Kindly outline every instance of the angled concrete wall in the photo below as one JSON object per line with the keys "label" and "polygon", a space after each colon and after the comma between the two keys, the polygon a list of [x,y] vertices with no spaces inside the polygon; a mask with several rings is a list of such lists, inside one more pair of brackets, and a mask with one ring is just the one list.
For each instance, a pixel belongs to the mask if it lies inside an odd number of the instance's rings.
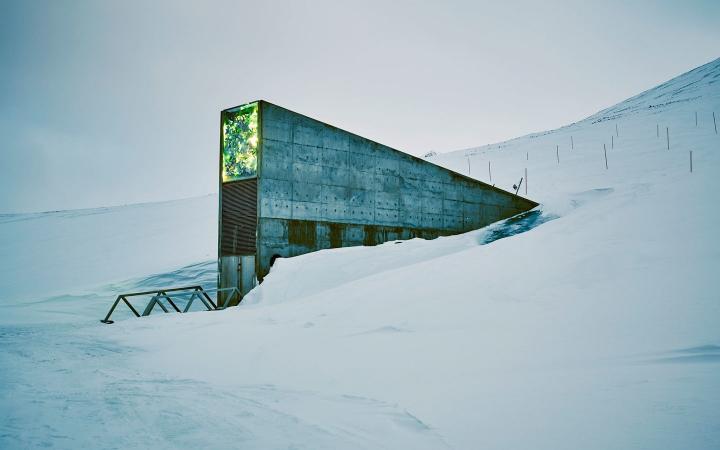
{"label": "angled concrete wall", "polygon": [[475,229],[535,207],[536,203],[374,142],[266,102],[261,102],[260,118],[261,138],[258,174],[258,203],[257,271],[260,279],[268,272],[273,255],[288,257],[326,248],[362,245],[373,245],[390,240],[418,237],[431,239],[439,236],[456,234]]}

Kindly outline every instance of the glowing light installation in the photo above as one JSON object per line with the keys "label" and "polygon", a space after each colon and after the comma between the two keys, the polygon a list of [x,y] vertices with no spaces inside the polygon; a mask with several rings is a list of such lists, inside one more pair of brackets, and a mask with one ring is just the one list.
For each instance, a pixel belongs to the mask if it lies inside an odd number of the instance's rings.
{"label": "glowing light installation", "polygon": [[223,182],[227,182],[257,176],[258,117],[258,102],[240,106],[236,110],[223,113],[223,150],[222,154],[223,174]]}

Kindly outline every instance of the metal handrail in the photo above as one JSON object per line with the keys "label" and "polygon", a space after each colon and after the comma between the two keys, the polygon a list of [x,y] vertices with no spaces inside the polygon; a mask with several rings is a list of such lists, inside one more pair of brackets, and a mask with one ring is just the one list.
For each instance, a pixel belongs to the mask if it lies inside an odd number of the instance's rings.
{"label": "metal handrail", "polygon": [[[230,301],[237,296],[239,303],[242,299],[240,292],[236,287],[217,289],[216,292],[221,292],[232,291],[232,294],[226,298],[222,305],[216,305],[208,293],[200,285],[188,286],[122,294],[118,295],[105,317],[101,322],[107,324],[115,323],[110,318],[121,301],[125,304],[136,317],[142,317],[150,315],[157,305],[166,313],[170,313],[170,309],[160,300],[165,300],[174,311],[178,313],[187,313],[195,299],[199,299],[208,311],[223,309],[227,308]],[[142,296],[154,294],[146,306],[141,315],[128,299],[130,297]],[[169,294],[171,292],[178,294],[172,294],[176,297],[184,295],[191,294],[189,299],[183,310],[180,309]]]}
{"label": "metal handrail", "polygon": [[[230,291],[233,293],[230,295],[228,295],[222,305],[218,305],[217,309],[223,309],[227,308],[232,299],[237,295],[239,304],[241,300],[242,302],[242,297],[238,288],[236,287],[230,287],[228,288],[220,288],[216,290],[217,293]],[[218,298],[219,300],[219,295]]]}

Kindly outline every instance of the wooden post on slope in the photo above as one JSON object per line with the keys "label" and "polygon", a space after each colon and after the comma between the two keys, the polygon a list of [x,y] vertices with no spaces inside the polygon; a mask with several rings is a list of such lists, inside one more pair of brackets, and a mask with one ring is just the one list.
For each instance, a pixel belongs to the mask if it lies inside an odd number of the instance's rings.
{"label": "wooden post on slope", "polygon": [[615,123],[616,135],[618,138],[619,136],[618,127],[617,123]]}
{"label": "wooden post on slope", "polygon": [[606,144],[603,144],[604,151],[604,155],[605,159],[606,170],[608,170],[607,154],[606,149]]}
{"label": "wooden post on slope", "polygon": [[490,182],[492,182],[491,165],[491,163],[489,160],[488,162],[488,166],[489,178]]}
{"label": "wooden post on slope", "polygon": [[614,149],[614,136],[611,136],[611,149]]}
{"label": "wooden post on slope", "polygon": [[670,150],[669,137],[669,127],[666,127],[666,134],[667,146],[667,150]]}
{"label": "wooden post on slope", "polygon": [[698,114],[696,110],[695,115],[695,127],[698,127]]}
{"label": "wooden post on slope", "polygon": [[556,155],[558,165],[560,163],[559,156],[559,145],[556,145]]}
{"label": "wooden post on slope", "polygon": [[471,170],[470,157],[468,154],[467,158],[468,168],[468,176],[471,176]]}
{"label": "wooden post on slope", "polygon": [[716,121],[715,112],[713,112],[713,119],[715,131],[716,134],[718,134]]}
{"label": "wooden post on slope", "polygon": [[659,138],[659,124],[660,123],[656,124],[656,137]]}
{"label": "wooden post on slope", "polygon": [[574,150],[574,144],[573,137],[571,134],[571,150]]}
{"label": "wooden post on slope", "polygon": [[693,159],[692,157],[693,153],[691,149],[689,153],[690,159],[690,173],[694,172],[693,171]]}

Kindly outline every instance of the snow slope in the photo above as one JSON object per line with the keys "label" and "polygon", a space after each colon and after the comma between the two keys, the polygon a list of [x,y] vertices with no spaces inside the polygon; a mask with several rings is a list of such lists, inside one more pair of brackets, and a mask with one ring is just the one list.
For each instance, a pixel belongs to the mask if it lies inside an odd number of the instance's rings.
{"label": "snow slope", "polygon": [[193,263],[215,259],[217,243],[217,195],[211,195],[192,199],[104,208],[25,214],[0,214],[0,286],[0,291],[6,299],[21,300],[56,294],[62,294],[72,290],[179,268]]}
{"label": "snow slope", "polygon": [[[720,449],[720,300],[715,288],[720,259],[720,241],[716,236],[720,136],[713,131],[712,112],[720,115],[720,60],[716,60],[629,100],[569,126],[479,148],[439,155],[433,160],[467,174],[468,155],[472,175],[485,181],[490,160],[495,184],[507,189],[529,169],[528,196],[542,203],[535,212],[459,236],[325,251],[280,261],[240,307],[219,312],[156,316],[104,326],[97,321],[115,292],[149,284],[213,283],[213,262],[201,263],[149,278],[135,278],[94,288],[68,290],[65,295],[0,305],[0,448],[117,448],[355,448]],[[670,129],[670,151],[657,127]],[[693,150],[693,174],[689,172],[689,150]],[[607,145],[608,170],[601,149]],[[0,235],[6,236],[7,224],[0,224]]]}
{"label": "snow slope", "polygon": [[[527,196],[546,204],[580,190],[606,185],[610,186],[657,183],[657,179],[648,176],[670,176],[674,173],[683,174],[689,170],[689,151],[693,151],[694,169],[699,173],[713,169],[708,159],[717,153],[718,143],[713,120],[713,111],[718,128],[720,125],[720,58],[580,121],[556,130],[532,134],[504,142],[437,155],[429,158],[433,162],[508,190],[524,176],[524,168],[528,170],[529,184],[524,183],[519,193],[524,194],[527,186]],[[603,144],[607,151],[608,167],[606,171]],[[492,181],[488,170],[488,161],[491,169]],[[669,135],[670,151],[666,150]]]}

